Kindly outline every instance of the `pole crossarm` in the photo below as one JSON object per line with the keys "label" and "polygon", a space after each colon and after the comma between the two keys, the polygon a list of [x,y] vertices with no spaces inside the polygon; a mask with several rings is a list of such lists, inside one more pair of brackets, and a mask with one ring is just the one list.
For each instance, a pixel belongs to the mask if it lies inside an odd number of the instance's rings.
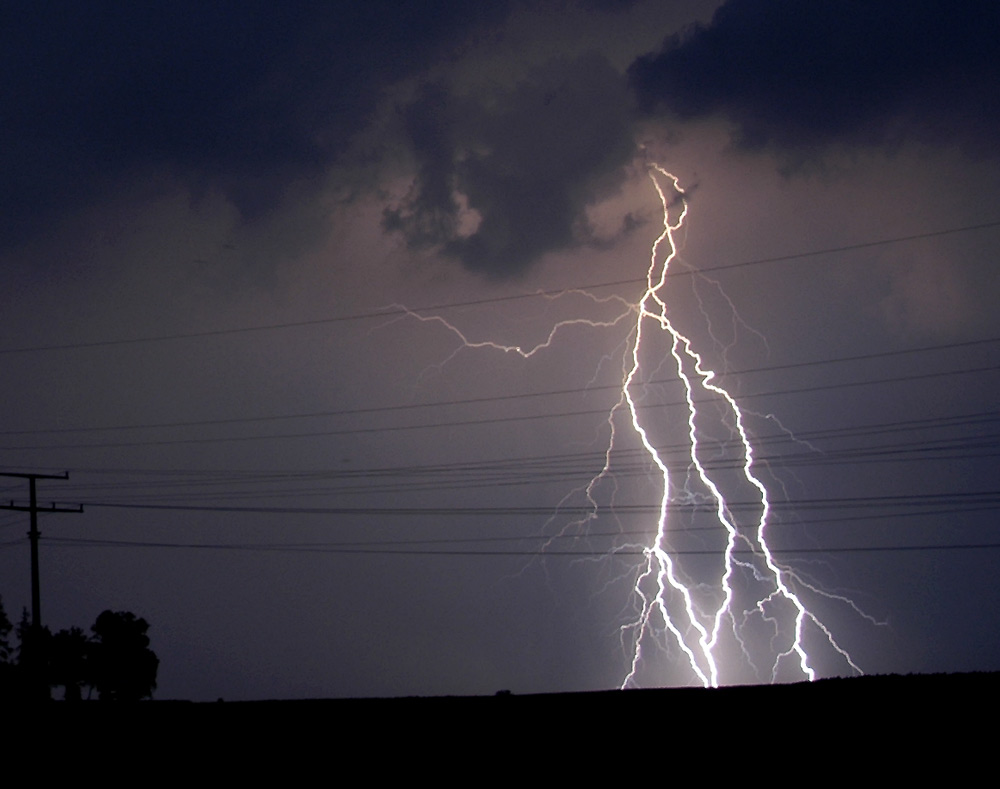
{"label": "pole crossarm", "polygon": [[9,504],[0,504],[0,510],[7,510],[27,512],[48,513],[83,513],[83,504],[68,508],[57,507],[54,503],[47,507],[43,506],[21,505],[15,504],[12,499]]}

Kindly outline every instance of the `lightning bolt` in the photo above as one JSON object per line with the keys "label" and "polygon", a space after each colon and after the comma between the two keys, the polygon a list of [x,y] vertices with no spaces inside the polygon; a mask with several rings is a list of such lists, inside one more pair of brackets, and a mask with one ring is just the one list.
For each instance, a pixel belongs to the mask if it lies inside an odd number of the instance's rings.
{"label": "lightning bolt", "polygon": [[[800,595],[804,591],[844,604],[871,621],[849,598],[824,591],[776,560],[768,536],[771,507],[767,489],[755,471],[753,446],[742,409],[688,338],[670,321],[666,289],[668,272],[679,251],[675,237],[688,215],[687,196],[677,177],[653,162],[647,171],[662,208],[663,228],[651,247],[644,291],[638,303],[616,296],[600,298],[583,290],[570,290],[544,298],[557,299],[574,293],[600,305],[618,305],[618,315],[606,320],[575,318],[554,322],[544,340],[528,348],[489,340],[474,340],[441,315],[424,315],[398,304],[391,306],[404,318],[441,325],[459,340],[455,350],[436,367],[441,368],[464,349],[487,349],[528,359],[553,346],[560,334],[577,325],[605,330],[626,325],[630,330],[622,357],[621,394],[605,420],[610,430],[603,466],[582,490],[587,503],[586,514],[564,525],[555,536],[586,532],[587,526],[599,516],[598,487],[613,476],[613,458],[620,440],[616,417],[622,414],[657,479],[660,495],[652,538],[640,548],[644,560],[635,569],[631,587],[635,612],[620,629],[621,640],[631,654],[621,688],[637,686],[648,646],[677,647],[694,680],[709,688],[726,682],[723,643],[729,632],[744,660],[755,668],[744,632],[757,620],[770,626],[771,681],[777,681],[780,665],[790,660],[804,679],[813,680],[818,676],[806,646],[807,630],[819,636],[854,673],[863,673],[825,624],[807,608]],[[673,471],[651,435],[650,408],[642,408],[643,391],[650,376],[644,373],[644,356],[658,333],[666,338],[670,351],[665,359],[683,388],[686,407],[686,474]],[[695,583],[681,568],[681,553],[671,548],[670,516],[674,502],[695,503],[712,512],[715,525],[725,532],[724,546],[718,551],[714,580]],[[739,471],[737,481],[723,482],[717,460],[722,442],[705,438],[704,421],[726,426]],[[723,489],[735,487],[749,493],[756,515],[742,521],[736,517]],[[739,611],[737,577],[742,577],[741,590],[753,585],[758,594]],[[575,491],[566,495],[548,522],[553,520]]]}

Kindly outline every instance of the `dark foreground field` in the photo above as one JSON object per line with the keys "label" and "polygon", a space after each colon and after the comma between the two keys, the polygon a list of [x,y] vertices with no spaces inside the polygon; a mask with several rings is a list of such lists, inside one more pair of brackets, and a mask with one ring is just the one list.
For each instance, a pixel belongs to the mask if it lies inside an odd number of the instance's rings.
{"label": "dark foreground field", "polygon": [[407,764],[426,763],[458,751],[508,764],[556,757],[580,771],[588,764],[623,759],[634,767],[649,759],[685,762],[693,758],[748,764],[819,759],[831,770],[865,753],[886,768],[888,759],[918,773],[922,765],[953,763],[963,768],[993,763],[997,754],[996,719],[1000,673],[865,677],[789,685],[696,689],[664,689],[521,696],[316,700],[194,703],[179,701],[156,701],[132,705],[91,702],[72,704],[55,702],[19,711],[7,710],[10,723],[22,712],[51,747],[85,750],[110,747],[123,752],[136,745],[159,753],[200,754],[202,759],[250,771],[255,760],[344,758],[378,752],[380,769],[400,769],[396,759],[407,753]]}

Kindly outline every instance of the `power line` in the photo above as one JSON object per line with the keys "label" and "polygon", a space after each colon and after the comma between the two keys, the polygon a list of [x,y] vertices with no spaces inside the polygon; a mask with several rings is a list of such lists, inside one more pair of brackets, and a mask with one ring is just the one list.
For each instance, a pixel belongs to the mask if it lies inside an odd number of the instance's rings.
{"label": "power line", "polygon": [[[220,478],[191,479],[192,473],[179,480],[167,480],[156,483],[155,493],[150,491],[150,482],[142,480],[109,487],[121,500],[121,492],[130,487],[142,491],[129,501],[149,501],[151,497],[161,498],[172,489],[183,489],[186,500],[203,499],[235,500],[386,493],[439,492],[462,489],[535,486],[592,477],[606,460],[601,452],[536,458],[516,458],[502,462],[370,468],[292,475],[247,474]],[[757,455],[756,464],[770,469],[872,463],[981,459],[1000,455],[1000,432],[984,436],[963,436],[817,451]],[[618,479],[648,475],[649,470],[639,450],[622,450],[616,457],[614,477]],[[662,445],[657,448],[670,472],[684,473],[691,465],[682,445]],[[743,467],[743,457],[727,456],[720,447],[715,458],[706,462],[706,467],[714,469]],[[299,486],[274,488],[273,483],[323,482],[323,486],[306,488]],[[793,442],[787,435],[775,435],[772,442],[757,442],[757,447],[778,441],[788,444]],[[888,427],[854,435],[870,435],[893,432],[895,428]],[[831,437],[853,437],[848,432],[826,431]],[[817,434],[802,434],[800,441],[819,440]],[[94,494],[93,486],[79,488],[80,492]],[[67,490],[68,495],[77,495],[76,490]]]}
{"label": "power line", "polygon": [[775,256],[729,264],[723,264],[704,268],[699,271],[713,271],[726,270],[774,262],[778,262],[870,248],[908,241],[938,237],[958,233],[991,228],[1000,226],[1000,220],[979,224],[914,234],[910,235],[834,247],[802,253],[797,253],[781,256]]}
{"label": "power line", "polygon": [[[0,447],[0,451],[18,451],[33,450],[131,448],[149,446],[198,445],[282,439],[311,439],[334,436],[357,435],[458,427],[474,427],[493,424],[600,415],[607,415],[609,408],[578,411],[457,420],[417,424],[345,428],[333,430],[312,430],[307,432],[209,438],[205,437],[138,441],[114,441],[78,444],[19,445]],[[817,392],[876,385],[1000,371],[1000,365],[917,374],[851,382],[843,382],[803,387],[773,390],[738,395],[737,399],[743,401],[760,397]],[[663,403],[638,405],[639,410],[683,406],[687,401],[672,401]],[[651,384],[675,383],[669,380],[648,381]],[[700,398],[696,402],[706,402],[708,398]]]}
{"label": "power line", "polygon": [[[314,544],[303,545],[274,543],[249,544],[152,542],[119,540],[96,540],[72,538],[53,538],[53,542],[58,542],[69,547],[162,548],[210,550],[227,550],[358,555],[511,557],[532,558],[587,557],[600,557],[609,558],[646,556],[645,549],[626,548],[602,550],[493,550],[362,547],[327,546]],[[979,550],[1000,548],[1000,543],[956,543],[925,545],[809,547],[793,548],[770,548],[772,554],[779,555],[898,552],[954,550]],[[674,556],[717,556],[719,551],[703,549],[681,549],[670,551]],[[744,556],[760,556],[760,552],[749,549],[734,549],[733,554]]]}
{"label": "power line", "polygon": [[[253,423],[401,412],[432,408],[471,405],[615,390],[620,390],[621,383],[579,387],[563,389],[472,398],[460,398],[429,402],[288,414],[133,424],[41,429],[1,430],[0,436],[55,434],[210,426]],[[887,358],[913,354],[950,350],[1000,343],[1000,337],[982,339],[839,357],[829,359],[788,363],[720,372],[719,376],[734,376]],[[672,380],[647,381],[648,385],[675,382]]]}
{"label": "power line", "polygon": [[[118,502],[168,503],[173,490],[181,490],[186,502],[209,501],[232,503],[236,501],[362,495],[407,494],[488,488],[539,486],[591,478],[606,460],[600,451],[447,463],[289,471],[197,470],[185,469],[77,469],[77,473],[129,475],[132,481],[95,486],[91,484],[66,487],[67,496],[114,496]],[[775,446],[776,452],[756,454],[755,463],[770,470],[851,464],[916,462],[973,459],[978,461],[1000,455],[1000,432],[984,432],[1000,420],[1000,413],[990,411],[926,419],[900,420],[801,432],[794,436],[786,432],[755,436],[754,443],[758,450]],[[615,453],[614,479],[646,476],[649,470],[641,450],[622,448]],[[671,472],[684,473],[689,467],[685,444],[660,444],[657,448]],[[843,446],[843,440],[947,430],[943,437]],[[714,457],[706,464],[712,468],[737,468],[743,459],[726,451],[726,442],[718,442],[709,449]],[[825,442],[827,449],[802,451],[813,442]],[[788,446],[797,446],[794,452],[781,451]]]}
{"label": "power line", "polygon": [[[181,478],[168,484],[175,486],[239,483],[259,486],[262,482],[304,480],[338,480],[359,478],[439,475],[452,472],[473,473],[505,469],[532,470],[572,462],[585,465],[604,459],[604,452],[585,452],[482,460],[471,462],[371,467],[345,469],[323,468],[296,471],[284,469],[266,469],[252,470],[225,468],[208,469],[116,467],[78,467],[76,472],[100,475],[126,475],[142,478],[164,476]],[[1000,411],[987,411],[938,417],[866,423],[820,430],[788,432],[754,436],[754,444],[758,447],[777,444],[810,442],[820,440],[948,428],[981,428],[1000,420]],[[645,454],[638,450],[618,450],[616,457],[644,458]],[[687,445],[661,445],[657,449],[669,452]],[[140,480],[128,484],[132,486],[144,486],[148,484]],[[759,457],[763,462],[775,457]],[[977,441],[984,437],[977,433]]]}
{"label": "power line", "polygon": [[[0,349],[0,355],[67,350],[90,349],[156,342],[164,342],[298,328],[406,315],[408,310],[400,308],[387,308],[344,315],[309,320],[201,331],[73,343],[65,343]],[[668,272],[669,277],[684,276],[838,253],[991,228],[1000,226],[1000,219],[990,222],[918,233],[816,250],[680,271],[676,270]],[[552,289],[533,292],[411,308],[410,312],[438,312],[459,308],[565,294],[570,289]],[[576,291],[585,290],[591,291],[645,282],[645,278],[632,278],[623,280],[594,284],[571,289]]]}
{"label": "power line", "polygon": [[[175,504],[101,501],[84,499],[83,504],[89,507],[123,509],[262,514],[366,516],[403,516],[407,517],[434,516],[477,517],[515,515],[543,516],[558,513],[565,515],[586,515],[594,511],[594,506],[524,505],[511,506],[447,507],[301,507]],[[771,510],[830,510],[864,508],[891,508],[925,506],[929,504],[953,505],[958,504],[1000,506],[1000,490],[956,493],[931,493],[853,497],[840,497],[833,499],[805,499],[771,502]],[[620,515],[659,513],[660,504],[619,504],[606,509]],[[672,512],[713,512],[718,508],[714,500],[698,503],[673,503]],[[758,500],[726,502],[727,509],[734,511],[758,511],[763,504]]]}

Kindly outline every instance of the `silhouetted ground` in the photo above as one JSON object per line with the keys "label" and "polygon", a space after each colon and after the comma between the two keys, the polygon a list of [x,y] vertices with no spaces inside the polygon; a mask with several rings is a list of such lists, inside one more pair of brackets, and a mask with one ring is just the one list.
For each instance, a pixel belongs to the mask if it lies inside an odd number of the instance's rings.
{"label": "silhouetted ground", "polygon": [[[256,759],[273,764],[289,757],[311,763],[328,758],[374,758],[368,769],[398,771],[431,769],[441,759],[470,758],[494,760],[512,770],[541,758],[549,768],[586,776],[589,766],[620,764],[625,779],[631,770],[692,768],[697,757],[703,777],[725,770],[733,780],[756,762],[773,770],[809,762],[812,770],[844,770],[848,765],[918,775],[926,767],[949,768],[948,783],[960,782],[973,765],[990,765],[997,755],[995,724],[1000,672],[950,675],[875,676],[788,685],[734,687],[710,690],[690,688],[518,696],[406,698],[195,703],[179,701],[159,701],[130,704],[87,702],[72,704],[54,702],[24,711],[49,744],[92,752],[99,747],[126,749],[140,745],[252,773]],[[460,762],[448,762],[447,771],[462,771]]]}

